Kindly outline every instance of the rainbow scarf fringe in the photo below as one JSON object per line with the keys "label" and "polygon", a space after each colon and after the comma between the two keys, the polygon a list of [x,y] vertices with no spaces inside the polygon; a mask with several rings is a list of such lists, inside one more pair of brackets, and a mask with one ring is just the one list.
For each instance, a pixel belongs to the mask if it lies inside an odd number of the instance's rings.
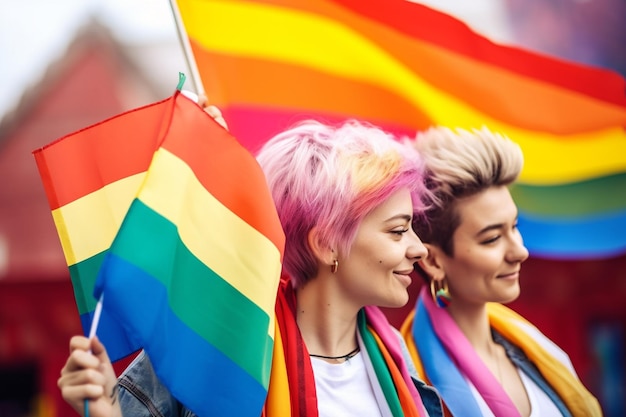
{"label": "rainbow scarf fringe", "polygon": [[[453,415],[461,415],[470,417],[482,415],[465,378],[473,384],[495,415],[518,416],[518,411],[499,383],[480,359],[464,335],[446,310],[435,306],[425,286],[421,292],[416,308],[407,318],[402,327],[402,333],[420,376],[437,388],[448,411]],[[488,303],[487,310],[491,327],[523,351],[562,399],[573,416],[603,416],[597,400],[583,385],[577,376],[567,355],[528,321],[512,310],[498,303]]]}
{"label": "rainbow scarf fringe", "polygon": [[[276,325],[273,361],[269,388],[263,416],[272,417],[313,417],[318,415],[314,375],[308,352],[302,338],[295,319],[295,294],[289,280],[284,280],[279,291],[276,308]],[[389,325],[383,313],[375,307],[367,307],[359,313],[358,322],[359,330],[365,349],[393,416],[398,417],[402,416],[423,417],[427,415],[418,392],[413,383],[403,358],[398,338]]]}

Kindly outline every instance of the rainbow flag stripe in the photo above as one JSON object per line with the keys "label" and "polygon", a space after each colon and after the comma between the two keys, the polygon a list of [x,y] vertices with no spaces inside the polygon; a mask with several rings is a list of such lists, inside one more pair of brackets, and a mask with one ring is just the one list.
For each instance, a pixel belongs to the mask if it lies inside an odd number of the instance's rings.
{"label": "rainbow flag stripe", "polygon": [[[298,120],[310,117],[332,122],[354,117],[369,121],[399,135],[415,135],[415,131],[435,124],[463,128],[486,127],[504,133],[523,147],[526,164],[514,193],[520,209],[520,228],[533,255],[560,258],[597,258],[626,252],[626,233],[616,237],[616,230],[626,230],[626,110],[625,81],[618,73],[563,61],[521,49],[496,44],[472,31],[462,22],[422,5],[406,1],[310,0],[177,0],[208,98],[222,108],[232,133],[251,151],[256,151],[265,140]],[[545,194],[552,197],[535,205]],[[577,194],[577,190],[591,190],[589,194]]]}

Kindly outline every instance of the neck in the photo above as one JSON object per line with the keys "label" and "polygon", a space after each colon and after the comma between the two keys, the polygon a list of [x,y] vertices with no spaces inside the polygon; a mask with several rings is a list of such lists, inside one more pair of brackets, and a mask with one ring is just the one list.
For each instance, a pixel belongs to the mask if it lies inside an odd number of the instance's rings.
{"label": "neck", "polygon": [[[449,312],[477,354],[503,387],[504,382],[502,377],[501,364],[502,360],[506,360],[506,355],[502,347],[494,342],[492,335],[487,312],[486,305],[478,306],[471,306],[465,308],[460,304],[455,306]],[[453,307],[451,303],[449,307]]]}
{"label": "neck", "polygon": [[308,351],[320,356],[333,357],[344,357],[358,346],[356,335],[357,327],[357,317],[358,309],[348,308],[335,289],[323,284],[322,280],[314,279],[306,284],[296,292],[296,306],[297,310],[296,319],[299,328]]}
{"label": "neck", "polygon": [[481,305],[465,305],[453,302],[447,307],[449,313],[475,350],[480,351],[487,351],[493,342],[485,303]]}
{"label": "neck", "polygon": [[323,359],[330,361],[332,361],[343,362],[348,360],[355,356],[359,351],[360,349],[358,345],[356,348],[344,355],[334,356],[329,356],[321,355],[310,353],[309,356],[312,357]]}

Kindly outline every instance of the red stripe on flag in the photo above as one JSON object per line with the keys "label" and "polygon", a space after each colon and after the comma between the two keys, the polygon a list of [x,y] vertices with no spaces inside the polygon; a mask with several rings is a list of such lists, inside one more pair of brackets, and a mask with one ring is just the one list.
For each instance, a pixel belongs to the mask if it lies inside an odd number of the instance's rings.
{"label": "red stripe on flag", "polygon": [[[164,111],[168,110],[171,98],[118,115],[63,137],[33,152],[48,199],[51,209],[54,210],[119,180],[146,171],[154,153],[158,145],[158,138],[162,137],[159,126],[153,121],[162,119]],[[54,181],[51,177],[50,172],[54,172]]]}
{"label": "red stripe on flag", "polygon": [[[266,220],[277,217],[274,204],[269,194],[257,194],[258,201],[251,202],[247,194],[237,191],[245,188],[251,190],[263,190],[268,188],[264,176],[258,174],[261,170],[253,156],[233,138],[231,134],[219,125],[206,113],[198,110],[198,105],[186,98],[179,96],[176,102],[178,117],[173,118],[168,131],[168,139],[161,146],[184,161],[192,170],[200,182],[208,192],[230,210],[274,243],[277,248],[282,248],[284,238],[281,228],[271,224]],[[200,132],[198,126],[207,130],[200,133],[205,136],[204,140],[190,140]],[[236,159],[232,153],[238,154],[237,159],[242,161],[249,159],[248,163],[234,165],[230,162]],[[197,118],[207,118],[210,122],[199,122]],[[266,197],[266,201],[261,200]]]}
{"label": "red stripe on flag", "polygon": [[[601,100],[624,106],[626,102],[626,81],[617,72],[586,66],[515,47],[499,45],[473,31],[463,22],[451,16],[420,4],[402,0],[369,1],[355,0],[335,0],[334,3],[345,6],[354,12],[391,27],[408,35],[494,65],[540,80],[591,96]],[[318,3],[302,0],[269,1],[273,4],[281,4],[289,8],[310,6]]]}

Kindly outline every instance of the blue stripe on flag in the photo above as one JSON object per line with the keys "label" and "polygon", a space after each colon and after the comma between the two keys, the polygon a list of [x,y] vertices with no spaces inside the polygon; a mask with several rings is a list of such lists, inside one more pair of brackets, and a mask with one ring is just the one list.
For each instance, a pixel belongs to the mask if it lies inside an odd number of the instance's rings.
{"label": "blue stripe on flag", "polygon": [[[141,349],[140,345],[135,341],[128,340],[124,333],[120,331],[120,324],[118,320],[112,317],[110,313],[102,311],[97,329],[97,334],[100,341],[105,344],[109,358],[114,362],[122,359]],[[85,336],[88,336],[94,314],[94,310],[90,312],[80,315],[82,327],[85,331]]]}
{"label": "blue stripe on flag", "polygon": [[[175,397],[199,416],[260,416],[267,393],[266,389],[225,355],[192,330],[174,314],[169,305],[167,290],[162,283],[134,265],[113,253],[109,253],[96,286],[96,292],[104,291],[103,313],[108,313],[122,323],[128,335],[144,347],[159,377]],[[242,349],[250,348],[242,345]]]}
{"label": "blue stripe on flag", "polygon": [[519,229],[524,239],[524,243],[533,256],[563,259],[595,259],[611,257],[626,252],[626,241],[624,237],[626,233],[626,212],[613,213],[577,219],[567,218],[542,218],[519,212]]}

